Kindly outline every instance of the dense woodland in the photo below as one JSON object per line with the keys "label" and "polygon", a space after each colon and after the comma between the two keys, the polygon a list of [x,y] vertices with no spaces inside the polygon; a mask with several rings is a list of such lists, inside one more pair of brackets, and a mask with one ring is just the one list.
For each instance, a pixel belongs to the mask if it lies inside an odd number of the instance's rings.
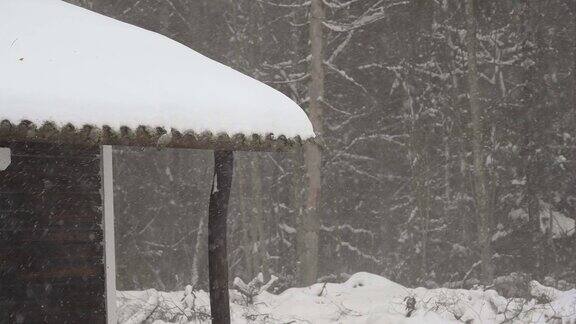
{"label": "dense woodland", "polygon": [[[231,275],[250,280],[260,272],[279,276],[284,286],[303,285],[315,281],[338,281],[357,271],[371,271],[407,285],[426,285],[490,283],[493,278],[515,272],[537,279],[576,282],[576,236],[573,231],[576,214],[576,0],[96,0],[73,0],[84,7],[163,34],[284,92],[308,112],[323,145],[292,153],[238,153],[236,157],[229,230]],[[212,169],[210,152],[117,148],[115,152],[115,186],[118,288],[180,290],[185,284],[207,287],[206,221]]]}

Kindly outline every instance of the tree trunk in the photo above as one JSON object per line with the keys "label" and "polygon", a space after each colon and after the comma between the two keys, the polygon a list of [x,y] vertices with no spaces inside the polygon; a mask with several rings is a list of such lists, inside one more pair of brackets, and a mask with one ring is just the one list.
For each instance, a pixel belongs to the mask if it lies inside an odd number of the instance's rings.
{"label": "tree trunk", "polygon": [[[251,224],[251,213],[248,209],[246,202],[248,195],[246,180],[247,171],[245,165],[248,160],[245,156],[239,161],[237,154],[236,165],[236,169],[237,173],[236,178],[238,185],[239,208],[240,212],[241,222],[244,224]],[[245,267],[245,275],[248,280],[253,279],[255,271],[253,267],[254,262],[253,243],[250,232],[251,228],[250,226],[241,226],[242,247]]]}
{"label": "tree trunk", "polygon": [[304,211],[303,210],[304,202],[303,204],[304,172],[304,165],[302,157],[302,152],[296,149],[293,156],[294,162],[294,170],[292,176],[292,198],[291,205],[294,211],[295,222],[297,231],[296,236],[296,249],[294,257],[295,262],[293,262],[295,267],[293,269],[294,277],[300,282],[301,277],[300,276],[300,253],[305,249],[303,237],[302,233],[300,232],[303,228],[302,223],[304,218],[303,215]]}
{"label": "tree trunk", "polygon": [[[299,223],[298,237],[300,250],[298,252],[298,276],[301,284],[308,285],[316,282],[318,270],[318,236],[320,220],[319,209],[321,186],[321,151],[317,144],[307,143],[304,148],[305,162],[307,170],[308,188],[306,206],[302,219]],[[312,0],[311,4],[310,21],[311,63],[310,70],[311,82],[309,88],[310,103],[309,108],[309,116],[317,136],[317,138],[321,138],[323,132],[322,125],[322,103],[324,92],[323,47],[323,32],[324,10],[322,0]]]}
{"label": "tree trunk", "polygon": [[251,253],[255,254],[253,258],[254,262],[253,267],[254,271],[252,279],[261,272],[267,279],[268,271],[268,262],[266,253],[267,249],[265,245],[266,236],[264,222],[264,215],[265,213],[263,204],[262,179],[261,161],[259,156],[254,156],[251,161],[252,173],[252,185],[253,199],[254,203],[252,207],[252,220],[249,226],[252,233],[252,249]]}
{"label": "tree trunk", "polygon": [[233,173],[233,153],[230,151],[214,151],[214,175],[209,205],[209,219],[208,223],[209,231],[208,235],[209,257],[209,267],[210,299],[212,322],[214,324],[230,324],[230,307],[229,302],[228,279],[227,242],[227,212]]}
{"label": "tree trunk", "polygon": [[198,230],[197,235],[192,264],[191,284],[194,288],[198,288],[200,284],[203,271],[205,273],[202,269],[201,262],[203,261],[206,254],[205,248],[206,234],[205,223],[204,218],[201,218],[198,226]]}
{"label": "tree trunk", "polygon": [[490,228],[489,199],[487,189],[487,184],[483,143],[483,113],[480,101],[480,91],[478,81],[477,56],[477,27],[474,0],[466,0],[466,11],[467,31],[466,44],[468,55],[468,76],[469,96],[472,124],[472,141],[474,165],[474,181],[479,231],[479,242],[481,247],[482,277],[485,283],[491,283],[492,279]]}

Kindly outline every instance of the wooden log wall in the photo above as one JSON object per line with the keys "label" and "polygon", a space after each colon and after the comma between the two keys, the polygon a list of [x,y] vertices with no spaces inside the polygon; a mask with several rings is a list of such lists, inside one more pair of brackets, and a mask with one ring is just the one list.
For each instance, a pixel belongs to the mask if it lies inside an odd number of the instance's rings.
{"label": "wooden log wall", "polygon": [[7,142],[0,141],[0,146],[12,149],[12,162],[8,169],[0,172],[0,323],[106,323],[103,230],[103,213],[101,192],[100,147],[88,147],[39,143]]}

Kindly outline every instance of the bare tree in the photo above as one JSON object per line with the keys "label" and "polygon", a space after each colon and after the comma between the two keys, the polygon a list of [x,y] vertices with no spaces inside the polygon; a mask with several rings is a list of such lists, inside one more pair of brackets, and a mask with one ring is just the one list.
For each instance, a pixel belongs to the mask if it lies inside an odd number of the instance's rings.
{"label": "bare tree", "polygon": [[480,100],[480,88],[478,82],[477,51],[478,44],[477,37],[477,26],[474,0],[466,0],[466,11],[467,31],[466,46],[468,54],[468,75],[469,99],[471,115],[473,159],[474,159],[474,178],[476,205],[476,211],[478,218],[479,236],[479,240],[481,247],[482,277],[485,282],[492,282],[492,269],[491,265],[492,261],[490,227],[490,213],[485,163],[485,157],[483,145],[483,110]]}
{"label": "bare tree", "polygon": [[[320,147],[316,144],[306,144],[304,150],[308,181],[308,189],[305,212],[302,214],[303,218],[299,223],[299,261],[298,271],[300,282],[304,284],[310,284],[316,281],[318,270],[318,233],[320,225],[320,216],[319,209],[321,189],[321,154]],[[325,15],[322,0],[312,0],[310,14],[310,38],[311,50],[309,100],[309,116],[318,138],[322,138],[322,103],[324,92],[323,24]]]}

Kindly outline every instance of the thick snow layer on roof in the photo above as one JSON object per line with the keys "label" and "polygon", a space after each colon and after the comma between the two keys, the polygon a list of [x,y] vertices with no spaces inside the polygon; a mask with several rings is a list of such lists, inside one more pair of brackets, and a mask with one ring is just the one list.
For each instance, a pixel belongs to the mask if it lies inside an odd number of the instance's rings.
{"label": "thick snow layer on roof", "polygon": [[0,0],[0,119],[15,122],[26,120],[39,124],[49,121],[62,125],[69,123],[78,126],[88,124],[96,126],[106,125],[116,128],[123,126],[134,128],[140,126],[173,128],[183,132],[187,131],[238,134],[271,134],[293,137],[298,135],[305,139],[314,136],[311,123],[301,108],[287,97],[268,86],[204,56],[168,38],[58,0]]}

